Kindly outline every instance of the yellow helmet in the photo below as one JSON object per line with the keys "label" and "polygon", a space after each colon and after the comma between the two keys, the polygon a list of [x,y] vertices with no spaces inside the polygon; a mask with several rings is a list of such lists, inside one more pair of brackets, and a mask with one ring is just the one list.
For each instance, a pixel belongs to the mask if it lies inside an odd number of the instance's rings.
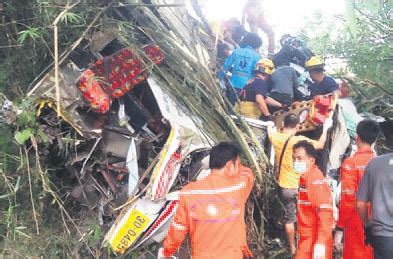
{"label": "yellow helmet", "polygon": [[324,68],[325,64],[323,60],[320,56],[312,56],[310,59],[305,62],[305,67],[307,70],[322,69]]}
{"label": "yellow helmet", "polygon": [[267,58],[262,58],[257,62],[255,70],[257,71],[255,72],[264,73],[270,75],[272,74],[275,68],[273,61]]}

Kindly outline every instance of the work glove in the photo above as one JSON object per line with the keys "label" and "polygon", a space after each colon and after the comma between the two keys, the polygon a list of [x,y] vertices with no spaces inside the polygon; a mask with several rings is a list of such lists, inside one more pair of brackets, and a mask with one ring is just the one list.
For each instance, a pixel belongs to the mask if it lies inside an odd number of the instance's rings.
{"label": "work glove", "polygon": [[242,252],[245,258],[252,258],[253,256],[252,252],[251,251],[247,245],[246,245],[242,247]]}
{"label": "work glove", "polygon": [[343,231],[341,230],[337,230],[335,231],[334,240],[334,246],[336,250],[341,252],[343,248],[342,240],[343,236]]}
{"label": "work glove", "polygon": [[325,245],[319,244],[315,244],[313,250],[313,259],[326,259],[326,249]]}
{"label": "work glove", "polygon": [[323,130],[325,131],[332,127],[333,123],[333,122],[332,118],[327,118],[329,119],[326,119],[323,125]]}

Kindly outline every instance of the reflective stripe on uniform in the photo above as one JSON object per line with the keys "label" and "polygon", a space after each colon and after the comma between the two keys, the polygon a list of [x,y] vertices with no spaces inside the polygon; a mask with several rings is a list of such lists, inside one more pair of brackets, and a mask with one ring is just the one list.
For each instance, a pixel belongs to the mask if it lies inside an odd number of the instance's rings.
{"label": "reflective stripe on uniform", "polygon": [[343,189],[341,192],[341,193],[346,194],[353,194],[356,193],[352,190],[349,190]]}
{"label": "reflective stripe on uniform", "polygon": [[364,170],[365,168],[365,166],[363,165],[356,165],[354,166],[346,165],[342,167],[344,168],[344,169],[351,172],[352,173],[354,169],[360,170]]}
{"label": "reflective stripe on uniform", "polygon": [[311,202],[302,200],[298,200],[298,204],[303,205],[311,205]]}
{"label": "reflective stripe on uniform", "polygon": [[332,204],[320,204],[319,208],[322,209],[332,209],[332,207],[333,209]]}
{"label": "reflective stripe on uniform", "polygon": [[179,224],[174,221],[173,220],[172,225],[173,227],[180,231],[184,231],[187,230],[187,227],[183,225]]}
{"label": "reflective stripe on uniform", "polygon": [[233,192],[241,189],[246,187],[246,183],[244,182],[242,182],[236,185],[220,188],[215,189],[197,190],[191,190],[181,191],[181,194],[184,195],[204,194],[213,195],[223,193]]}
{"label": "reflective stripe on uniform", "polygon": [[325,179],[322,180],[314,180],[312,183],[312,184],[319,185],[325,184],[329,182]]}

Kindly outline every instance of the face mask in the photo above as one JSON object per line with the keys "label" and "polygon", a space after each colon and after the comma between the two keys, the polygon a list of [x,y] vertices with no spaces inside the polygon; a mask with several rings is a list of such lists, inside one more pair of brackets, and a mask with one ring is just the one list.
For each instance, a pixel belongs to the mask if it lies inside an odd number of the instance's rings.
{"label": "face mask", "polygon": [[294,161],[293,166],[295,172],[298,173],[302,173],[306,172],[307,168],[307,164],[306,161]]}

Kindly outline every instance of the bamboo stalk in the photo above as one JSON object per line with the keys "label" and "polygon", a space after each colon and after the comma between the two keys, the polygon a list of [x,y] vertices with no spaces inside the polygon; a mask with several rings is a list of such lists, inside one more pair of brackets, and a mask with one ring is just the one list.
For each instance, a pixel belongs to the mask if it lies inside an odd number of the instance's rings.
{"label": "bamboo stalk", "polygon": [[61,117],[60,93],[59,76],[59,62],[58,41],[58,23],[63,16],[71,9],[80,3],[80,0],[77,1],[77,2],[70,6],[67,5],[63,11],[56,17],[53,23],[54,29],[54,69],[55,79],[56,99],[57,113],[58,117]]}
{"label": "bamboo stalk", "polygon": [[33,217],[35,222],[36,228],[36,232],[38,236],[40,234],[39,229],[39,227],[36,212],[33,197],[32,187],[31,180],[31,175],[29,162],[27,148],[26,150],[26,146],[23,146],[24,151],[26,159],[26,163],[28,175],[29,185],[30,195],[31,205],[32,203]]}
{"label": "bamboo stalk", "polygon": [[64,213],[71,222],[80,236],[82,237],[82,241],[91,255],[94,256],[94,254],[88,244],[83,234],[73,219],[69,214],[64,206],[63,202],[61,200],[55,192],[51,189],[44,176],[44,172],[42,170],[37,142],[34,136],[32,136],[31,139],[32,145],[34,149],[35,153],[36,166],[37,166],[39,176],[40,176],[42,184],[44,190],[50,194],[59,207]]}

